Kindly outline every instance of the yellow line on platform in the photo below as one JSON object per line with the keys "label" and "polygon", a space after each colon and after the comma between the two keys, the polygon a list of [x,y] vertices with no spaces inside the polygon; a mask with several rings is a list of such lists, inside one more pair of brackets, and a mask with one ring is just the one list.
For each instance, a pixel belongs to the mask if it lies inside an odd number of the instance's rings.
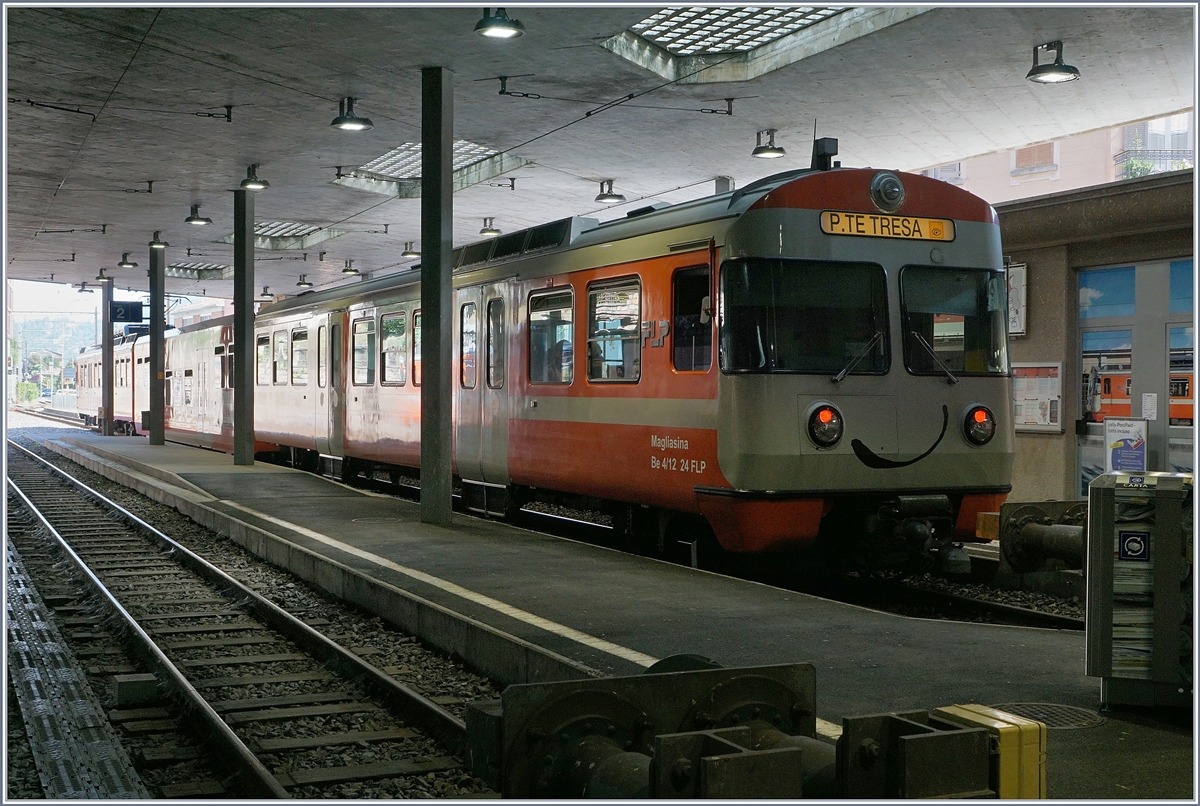
{"label": "yellow line on platform", "polygon": [[346,553],[409,577],[549,632],[646,667],[656,662],[656,658],[593,636],[528,612],[490,597],[424,572],[410,568],[294,523],[271,516],[229,500],[222,500],[222,503],[320,542]]}

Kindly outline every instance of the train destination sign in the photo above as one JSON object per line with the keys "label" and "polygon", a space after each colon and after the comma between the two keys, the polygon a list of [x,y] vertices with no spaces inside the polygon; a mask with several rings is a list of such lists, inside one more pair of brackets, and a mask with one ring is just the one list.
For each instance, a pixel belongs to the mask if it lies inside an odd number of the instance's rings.
{"label": "train destination sign", "polygon": [[955,226],[953,220],[837,211],[822,211],[820,220],[822,231],[829,234],[943,241],[953,241],[955,237]]}

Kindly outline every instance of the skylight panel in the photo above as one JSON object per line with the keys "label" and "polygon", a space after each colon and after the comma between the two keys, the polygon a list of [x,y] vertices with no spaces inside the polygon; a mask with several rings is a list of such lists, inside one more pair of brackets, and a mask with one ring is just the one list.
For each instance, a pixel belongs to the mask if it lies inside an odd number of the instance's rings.
{"label": "skylight panel", "polygon": [[800,6],[756,8],[730,7],[668,7],[632,26],[633,32],[678,56],[732,53],[748,51],[805,28],[844,11],[846,7],[821,7]]}
{"label": "skylight panel", "polygon": [[[421,177],[421,143],[403,143],[398,147],[375,159],[359,167],[358,171],[365,172],[395,180],[415,180]],[[496,155],[497,151],[478,144],[460,140],[453,143],[453,171]]]}

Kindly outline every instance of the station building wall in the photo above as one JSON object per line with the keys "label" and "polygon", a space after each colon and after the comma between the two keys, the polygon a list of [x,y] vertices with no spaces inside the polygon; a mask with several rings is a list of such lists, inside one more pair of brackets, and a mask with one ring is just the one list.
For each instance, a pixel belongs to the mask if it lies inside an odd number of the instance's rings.
{"label": "station building wall", "polygon": [[1135,336],[1131,416],[1141,417],[1140,402],[1142,392],[1159,392],[1159,418],[1150,424],[1150,470],[1174,470],[1191,460],[1193,428],[1169,427],[1167,389],[1168,362],[1166,348],[1156,365],[1154,357],[1139,359],[1138,348],[1155,341],[1165,342],[1169,327],[1194,327],[1194,296],[1187,312],[1171,312],[1167,302],[1168,272],[1191,264],[1194,249],[1193,216],[1194,182],[1191,169],[997,204],[1004,254],[1015,264],[1027,265],[1026,335],[1010,337],[1011,362],[1062,363],[1060,410],[1061,433],[1017,431],[1012,501],[1079,498],[1095,467],[1099,424],[1083,420],[1096,418],[1083,411],[1080,299],[1080,271],[1133,266],[1137,272],[1139,308],[1135,316],[1104,321],[1117,329],[1127,320],[1142,336]]}

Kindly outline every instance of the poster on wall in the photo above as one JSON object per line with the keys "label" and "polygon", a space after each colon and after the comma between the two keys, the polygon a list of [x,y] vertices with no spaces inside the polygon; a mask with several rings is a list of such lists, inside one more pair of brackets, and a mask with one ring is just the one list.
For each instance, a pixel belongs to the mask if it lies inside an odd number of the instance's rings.
{"label": "poster on wall", "polygon": [[1105,466],[1106,472],[1146,473],[1146,446],[1147,420],[1143,418],[1133,419],[1106,417],[1104,421]]}
{"label": "poster on wall", "polygon": [[1018,432],[1043,432],[1062,433],[1064,429],[1062,419],[1061,394],[1062,390],[1061,377],[1062,363],[1014,363],[1012,369],[1013,403],[1014,425]]}
{"label": "poster on wall", "polygon": [[1008,330],[1010,336],[1026,336],[1027,322],[1027,300],[1026,296],[1027,286],[1027,264],[1010,264],[1007,268],[1008,316]]}

